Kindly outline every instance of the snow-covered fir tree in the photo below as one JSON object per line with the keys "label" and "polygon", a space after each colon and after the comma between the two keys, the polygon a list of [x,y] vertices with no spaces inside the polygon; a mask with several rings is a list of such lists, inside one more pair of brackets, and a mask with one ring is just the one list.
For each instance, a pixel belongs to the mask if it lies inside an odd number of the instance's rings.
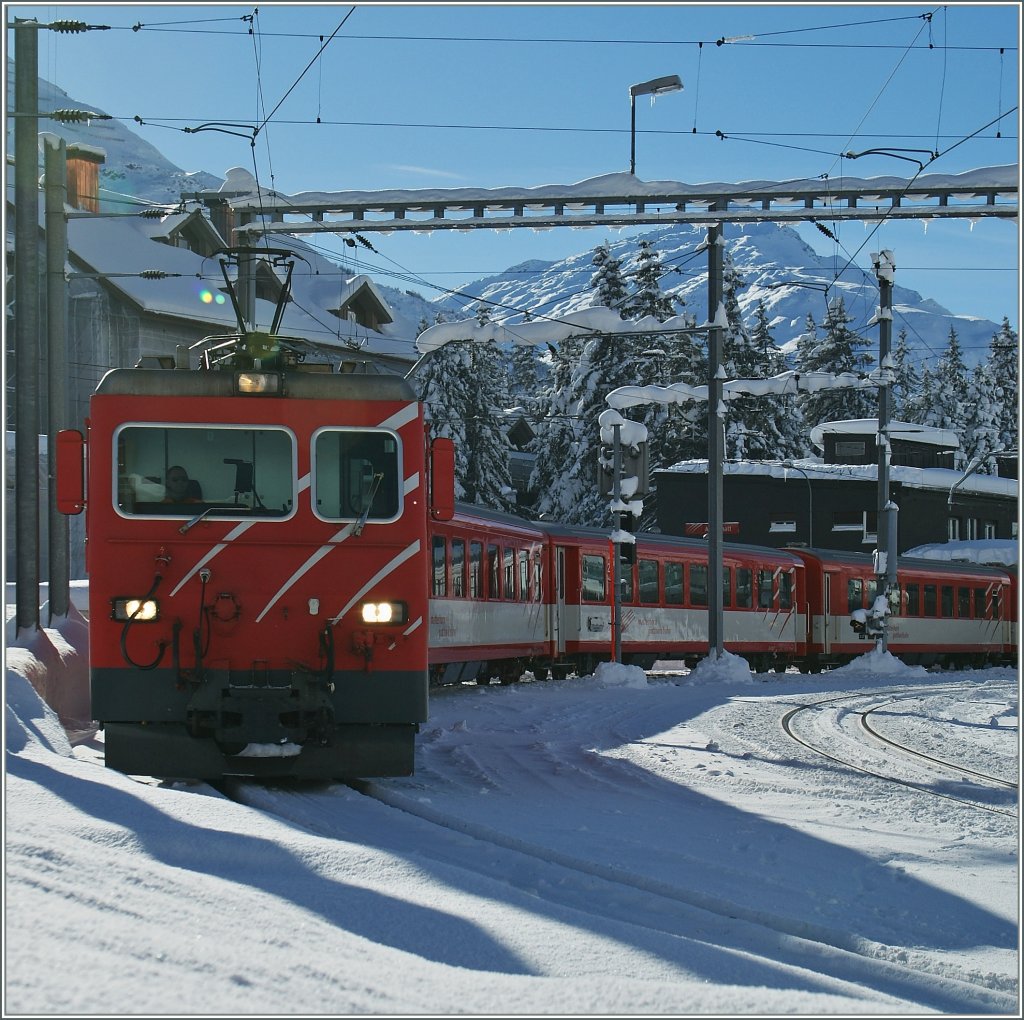
{"label": "snow-covered fir tree", "polygon": [[977,456],[981,462],[976,470],[980,473],[994,475],[998,473],[998,466],[993,454],[1003,449],[999,433],[999,411],[997,393],[985,364],[978,364],[971,372],[967,382],[965,416],[960,436],[961,446],[957,462],[962,466],[969,465]]}
{"label": "snow-covered fir tree", "polygon": [[921,376],[914,363],[908,341],[908,334],[906,328],[902,328],[899,332],[896,343],[891,352],[893,381],[891,388],[891,396],[890,417],[897,420],[910,420],[906,416],[920,390]]}
{"label": "snow-covered fir tree", "polygon": [[[726,457],[731,459],[789,457],[798,455],[802,450],[798,423],[795,428],[786,403],[778,398],[746,396],[730,401],[727,407],[725,430]],[[764,308],[761,303],[757,334],[752,334],[744,322],[739,303],[739,291],[746,285],[727,252],[723,267],[723,300],[728,324],[723,345],[722,362],[727,379],[751,379],[766,378],[782,370],[782,358],[773,356],[777,349],[771,337]]]}
{"label": "snow-covered fir tree", "polygon": [[[797,372],[824,372],[836,375],[849,372],[862,376],[872,369],[874,358],[866,351],[869,341],[855,333],[849,327],[850,319],[841,295],[829,302],[825,320],[821,325],[824,334],[816,342],[802,337],[797,352]],[[811,392],[802,391],[798,402],[808,429],[825,422],[878,416],[878,395],[875,389],[852,389],[829,388]]]}
{"label": "snow-covered fir tree", "polygon": [[[802,457],[808,452],[809,442],[806,429],[796,395],[789,394],[772,398],[753,398],[764,410],[769,435],[775,435],[774,449],[769,451],[768,457],[781,459]],[[764,301],[759,300],[755,312],[754,328],[751,335],[752,344],[759,353],[764,369],[764,375],[771,377],[787,371],[786,359],[773,338]]]}
{"label": "snow-covered fir tree", "polygon": [[594,296],[593,305],[603,306],[617,310],[623,318],[627,317],[624,308],[629,295],[621,261],[612,254],[606,242],[596,248],[591,261],[597,270],[591,280],[590,286]]}
{"label": "snow-covered fir tree", "polygon": [[991,338],[985,369],[993,390],[993,398],[998,410],[996,421],[999,443],[1006,451],[1017,450],[1019,441],[1019,340],[1017,332],[1012,329],[1008,319],[1004,317],[1001,327]]}
{"label": "snow-covered fir tree", "polygon": [[928,365],[924,365],[921,370],[918,389],[915,393],[908,393],[900,413],[901,418],[909,423],[922,424],[928,424],[933,400],[935,385],[933,371]]}
{"label": "snow-covered fir tree", "polygon": [[[694,333],[674,332],[623,338],[636,367],[633,384],[642,386],[650,384],[665,385],[680,381],[699,386],[706,375],[706,359]],[[630,412],[629,417],[644,424],[648,428],[649,457],[652,470],[695,455],[694,425],[705,418],[704,408],[699,405],[688,407],[652,403],[638,406]],[[681,298],[662,292],[662,281],[671,273],[650,241],[640,239],[635,266],[628,278],[632,288],[623,308],[634,321],[648,316],[662,322],[683,312],[685,304]],[[690,315],[689,325],[697,325]],[[701,429],[701,439],[707,430]]]}
{"label": "snow-covered fir tree", "polygon": [[469,343],[448,343],[432,352],[419,362],[412,380],[419,397],[427,406],[430,422],[431,438],[442,437],[451,438],[455,447],[456,464],[455,495],[458,500],[465,500],[466,494],[462,479],[467,476],[469,449],[467,440],[466,423],[472,400],[470,392],[473,382],[470,372],[471,359]]}
{"label": "snow-covered fir tree", "polygon": [[582,356],[584,342],[577,338],[569,338],[556,345],[548,345],[546,358],[547,380],[541,391],[535,423],[536,437],[530,445],[536,457],[529,485],[538,495],[536,513],[543,518],[560,521],[566,520],[575,500],[575,495],[566,483],[567,469],[577,455],[581,425],[578,399],[571,389],[572,375]]}
{"label": "snow-covered fir tree", "polygon": [[[956,329],[951,326],[948,334],[946,350],[936,366],[933,379],[934,387],[926,419],[927,424],[955,432],[963,440],[966,429],[968,413],[968,375]],[[965,466],[964,451],[961,447],[953,459],[957,467]]]}
{"label": "snow-covered fir tree", "polygon": [[624,316],[635,319],[650,315],[662,322],[676,314],[682,305],[681,300],[662,291],[662,281],[671,271],[665,267],[651,240],[642,238],[638,241],[636,263],[630,275],[632,290],[622,303]]}
{"label": "snow-covered fir tree", "polygon": [[[510,511],[515,508],[516,499],[511,476],[511,449],[506,433],[511,422],[505,412],[510,403],[506,361],[495,343],[471,343],[469,365],[469,401],[466,408],[465,433],[468,452],[465,475],[461,479],[467,502],[496,509]],[[478,319],[482,324],[488,320],[489,310],[484,305],[478,311]]]}

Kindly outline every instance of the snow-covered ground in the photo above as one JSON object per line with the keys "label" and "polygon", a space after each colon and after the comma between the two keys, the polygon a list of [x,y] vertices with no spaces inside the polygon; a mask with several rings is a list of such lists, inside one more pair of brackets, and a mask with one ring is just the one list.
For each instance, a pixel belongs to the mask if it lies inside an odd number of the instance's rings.
{"label": "snow-covered ground", "polygon": [[[929,673],[876,653],[826,675],[752,675],[735,656],[648,678],[633,667],[602,666],[592,678],[438,690],[418,741],[416,776],[360,784],[289,787],[237,782],[221,793],[204,784],[159,784],[103,769],[100,736],[74,745],[25,677],[48,668],[30,647],[8,647],[6,678],[5,1014],[328,1014],[892,1014],[929,1012],[1018,1016],[1018,670]],[[873,733],[947,763],[910,756]]]}

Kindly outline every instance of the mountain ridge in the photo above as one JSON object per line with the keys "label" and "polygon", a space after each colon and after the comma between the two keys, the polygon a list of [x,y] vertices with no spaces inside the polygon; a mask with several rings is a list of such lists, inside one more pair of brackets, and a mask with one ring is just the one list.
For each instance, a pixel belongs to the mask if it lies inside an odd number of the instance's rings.
{"label": "mountain ridge", "polygon": [[[826,302],[842,294],[853,330],[871,330],[878,303],[877,281],[863,269],[834,280],[837,256],[819,255],[792,227],[766,222],[724,226],[725,247],[746,286],[737,294],[744,319],[750,326],[759,301],[764,301],[775,342],[786,353],[792,352],[810,314],[819,325],[825,316]],[[407,321],[414,333],[421,321],[432,324],[439,313],[449,320],[472,317],[478,300],[496,303],[495,316],[513,323],[529,318],[555,317],[593,305],[594,245],[556,261],[526,260],[499,273],[469,282],[458,293],[429,298],[415,290],[392,287],[371,276],[396,315]],[[105,150],[106,161],[100,172],[105,202],[179,203],[182,193],[219,189],[225,178],[205,171],[183,171],[119,120],[97,120],[78,123],[53,122],[52,133]],[[956,329],[968,368],[985,359],[989,341],[1000,325],[982,317],[952,313],[936,300],[895,284],[893,291],[893,341],[904,327],[918,363],[935,362],[946,349],[950,326]],[[707,320],[707,265],[702,250],[707,235],[703,227],[683,224],[650,230],[609,242],[609,248],[628,274],[635,261],[639,238],[650,240],[668,270],[664,291],[676,295],[699,323]],[[39,78],[39,110],[73,107],[99,108],[77,100],[52,83]],[[13,98],[13,61],[8,58],[8,95]],[[335,263],[356,275],[367,270],[348,267],[342,254]],[[12,150],[13,120],[9,119],[8,146]]]}

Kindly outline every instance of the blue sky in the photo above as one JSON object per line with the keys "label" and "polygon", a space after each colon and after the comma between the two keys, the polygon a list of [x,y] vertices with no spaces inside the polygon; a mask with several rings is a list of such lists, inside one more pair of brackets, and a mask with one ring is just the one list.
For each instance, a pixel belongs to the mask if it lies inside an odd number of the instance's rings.
{"label": "blue sky", "polygon": [[[451,4],[67,5],[5,5],[6,18],[77,19],[112,28],[82,35],[40,34],[39,75],[122,120],[143,119],[134,129],[180,167],[219,174],[240,165],[280,191],[565,185],[629,167],[630,84],[678,73],[684,92],[637,101],[636,171],[639,178],[692,183],[913,175],[916,165],[891,155],[845,159],[841,153],[877,148],[929,160],[928,174],[1018,162],[1020,8],[1017,3],[950,5]],[[889,247],[896,257],[898,284],[918,290],[956,312],[1019,324],[1019,231],[1016,222],[887,223],[863,247],[856,264],[870,271],[870,252]],[[427,295],[532,258],[548,260],[595,247],[609,236],[603,229],[533,231],[378,235],[366,270],[388,285],[411,286]],[[801,230],[814,248],[843,264],[863,243],[872,224],[845,223],[837,246],[808,227]],[[262,124],[272,114],[257,136],[183,130],[210,123]],[[396,266],[422,280],[422,285],[387,278]]]}

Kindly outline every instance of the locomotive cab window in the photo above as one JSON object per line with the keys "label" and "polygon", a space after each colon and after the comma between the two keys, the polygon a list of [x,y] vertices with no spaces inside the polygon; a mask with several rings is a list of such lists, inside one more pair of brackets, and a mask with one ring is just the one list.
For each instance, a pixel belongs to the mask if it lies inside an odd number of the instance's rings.
{"label": "locomotive cab window", "polygon": [[396,433],[381,429],[325,428],[314,434],[313,453],[315,487],[313,496],[316,515],[327,520],[364,520],[374,522],[392,522],[400,516],[401,467],[400,440]]}
{"label": "locomotive cab window", "polygon": [[118,512],[124,516],[194,516],[284,518],[294,513],[296,464],[295,436],[287,429],[218,425],[179,425],[131,423],[121,426],[114,434],[115,473],[113,499]]}

